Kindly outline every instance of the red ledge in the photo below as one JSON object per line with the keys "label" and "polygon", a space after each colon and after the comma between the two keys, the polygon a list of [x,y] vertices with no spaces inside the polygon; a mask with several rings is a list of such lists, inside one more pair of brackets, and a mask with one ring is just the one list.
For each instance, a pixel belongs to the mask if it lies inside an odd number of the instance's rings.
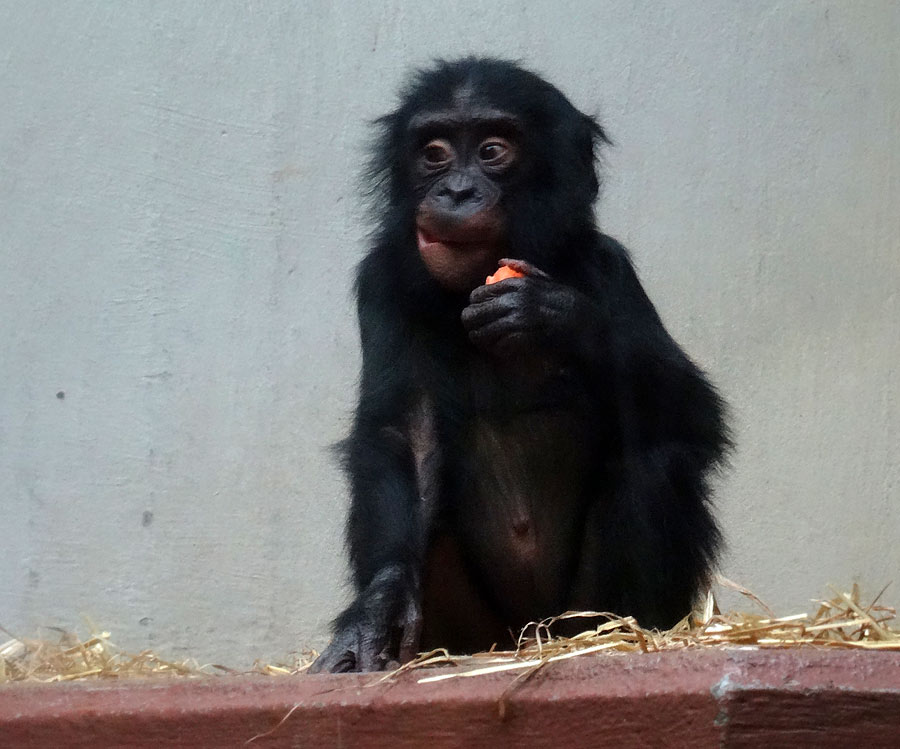
{"label": "red ledge", "polygon": [[[454,669],[416,671],[378,685],[379,675],[271,677],[253,676],[39,685],[10,685],[0,688],[0,747],[216,747],[245,745],[267,747],[475,748],[646,747],[900,747],[900,653],[802,650],[783,651],[705,651],[576,658],[551,665],[511,688],[515,672],[418,684],[418,679]],[[506,699],[504,717],[498,706]]]}

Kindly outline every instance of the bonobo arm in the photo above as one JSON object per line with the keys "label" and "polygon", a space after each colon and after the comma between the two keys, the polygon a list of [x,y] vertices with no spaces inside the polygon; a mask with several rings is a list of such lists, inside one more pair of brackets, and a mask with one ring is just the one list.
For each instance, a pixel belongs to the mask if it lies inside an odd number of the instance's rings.
{"label": "bonobo arm", "polygon": [[360,394],[353,430],[343,445],[344,464],[350,480],[351,503],[347,527],[347,539],[356,598],[335,620],[333,641],[313,665],[311,672],[367,671],[384,669],[392,662],[410,660],[416,653],[421,625],[420,598],[420,578],[426,532],[419,501],[414,462],[408,439],[408,413],[410,406],[410,367],[403,323],[378,288],[378,270],[369,259],[360,268],[357,287],[363,361]]}
{"label": "bonobo arm", "polygon": [[604,343],[607,377],[601,378],[602,386],[609,389],[613,411],[613,448],[598,473],[604,477],[605,492],[598,490],[586,522],[579,574],[573,592],[573,608],[586,601],[602,601],[605,608],[634,615],[644,627],[669,627],[689,613],[695,593],[707,582],[721,539],[709,506],[708,474],[722,463],[730,444],[723,402],[707,379],[669,335],[640,284],[625,250],[607,238],[613,253],[604,289],[609,311]]}

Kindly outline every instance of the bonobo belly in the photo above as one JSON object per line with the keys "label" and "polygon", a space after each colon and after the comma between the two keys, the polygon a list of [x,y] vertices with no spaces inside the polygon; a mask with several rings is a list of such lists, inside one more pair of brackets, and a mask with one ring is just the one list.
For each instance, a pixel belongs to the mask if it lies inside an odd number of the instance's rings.
{"label": "bonobo belly", "polygon": [[529,621],[561,613],[567,605],[567,596],[575,571],[580,548],[589,465],[589,448],[583,414],[561,409],[545,409],[521,413],[502,420],[482,416],[474,420],[464,441],[464,461],[454,493],[451,523],[470,568],[491,608],[513,629],[522,626]]}

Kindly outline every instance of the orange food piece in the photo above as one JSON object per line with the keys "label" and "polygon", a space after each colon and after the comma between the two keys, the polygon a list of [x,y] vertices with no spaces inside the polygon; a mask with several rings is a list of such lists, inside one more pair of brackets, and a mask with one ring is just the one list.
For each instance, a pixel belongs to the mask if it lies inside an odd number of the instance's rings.
{"label": "orange food piece", "polygon": [[507,265],[501,265],[494,274],[487,277],[485,281],[485,285],[491,285],[507,278],[524,277],[524,273],[520,272]]}

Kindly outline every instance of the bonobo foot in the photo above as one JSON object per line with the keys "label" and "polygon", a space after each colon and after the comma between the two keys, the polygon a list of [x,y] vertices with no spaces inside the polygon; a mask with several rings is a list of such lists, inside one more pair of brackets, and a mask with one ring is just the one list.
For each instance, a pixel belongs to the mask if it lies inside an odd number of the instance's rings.
{"label": "bonobo foot", "polygon": [[417,653],[422,625],[421,609],[417,594],[408,591],[408,579],[399,568],[388,568],[377,575],[351,606],[336,619],[334,636],[330,644],[309,669],[309,673],[333,673],[379,671],[396,667],[414,658]]}

